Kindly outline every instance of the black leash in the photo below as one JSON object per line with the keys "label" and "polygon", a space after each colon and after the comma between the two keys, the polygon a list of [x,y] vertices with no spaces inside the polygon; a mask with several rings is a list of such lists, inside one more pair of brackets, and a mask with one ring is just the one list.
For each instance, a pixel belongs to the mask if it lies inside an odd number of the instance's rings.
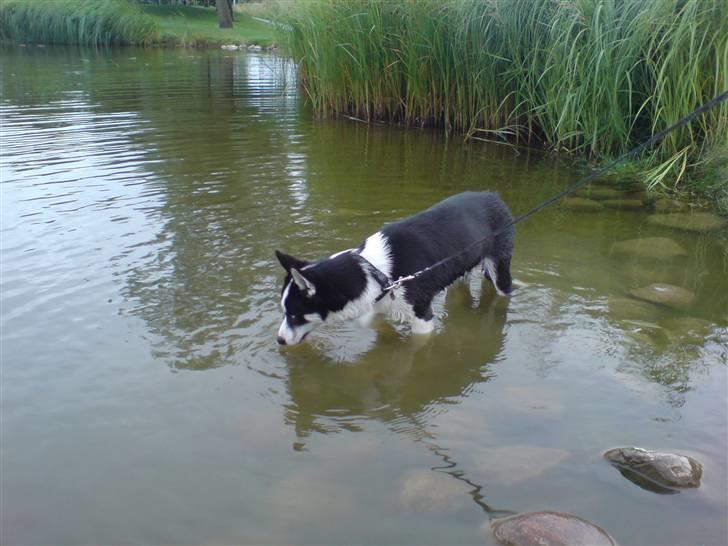
{"label": "black leash", "polygon": [[580,180],[566,189],[543,202],[525,213],[518,216],[509,223],[493,233],[467,246],[462,250],[410,275],[400,277],[382,288],[382,292],[375,301],[379,301],[388,293],[405,283],[413,280],[449,261],[458,257],[490,238],[494,237],[545,208],[561,198],[572,193],[582,186],[600,176],[618,164],[635,155],[644,149],[651,146],[665,138],[670,132],[685,125],[701,114],[717,105],[728,98],[728,91],[724,91],[699,107],[676,123],[656,134],[647,140],[623,154],[605,166]]}

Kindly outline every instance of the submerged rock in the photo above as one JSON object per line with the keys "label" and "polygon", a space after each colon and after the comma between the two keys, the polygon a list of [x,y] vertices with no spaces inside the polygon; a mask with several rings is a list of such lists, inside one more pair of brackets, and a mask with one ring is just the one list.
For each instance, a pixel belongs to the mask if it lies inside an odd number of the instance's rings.
{"label": "submerged rock", "polygon": [[599,527],[575,515],[559,512],[545,511],[521,514],[501,519],[497,519],[491,522],[491,527],[498,542],[506,546],[565,546],[569,545],[614,546],[616,543],[608,533]]}
{"label": "submerged rock", "polygon": [[406,509],[418,512],[453,512],[463,508],[468,498],[469,488],[465,483],[443,473],[430,470],[412,470],[405,474],[400,493],[400,502]]}
{"label": "submerged rock", "polygon": [[660,213],[683,212],[689,210],[689,205],[684,202],[672,199],[663,198],[656,201],[654,205],[655,212]]}
{"label": "submerged rock", "polygon": [[509,485],[519,483],[534,478],[559,465],[569,457],[569,452],[563,449],[524,445],[513,445],[500,447],[480,448],[474,452],[474,471],[476,476],[486,482],[491,483]]}
{"label": "submerged rock", "polygon": [[728,219],[715,214],[704,212],[698,212],[694,213],[655,214],[648,217],[648,222],[655,225],[688,231],[702,233],[707,232],[716,231],[728,226]]}
{"label": "submerged rock", "polygon": [[613,244],[612,249],[612,253],[616,254],[638,256],[638,257],[662,260],[668,260],[680,256],[686,256],[687,252],[683,247],[671,239],[663,237],[648,237],[621,241]]}
{"label": "submerged rock", "polygon": [[659,308],[653,304],[646,302],[624,297],[625,298],[609,298],[608,303],[609,313],[612,318],[619,320],[631,319],[632,320],[651,321],[655,319]]}
{"label": "submerged rock", "polygon": [[680,308],[685,308],[690,306],[693,302],[695,298],[694,292],[678,286],[662,283],[656,283],[649,286],[637,288],[630,291],[630,294],[635,298],[671,307]]}
{"label": "submerged rock", "polygon": [[640,178],[632,174],[620,172],[611,172],[613,173],[603,174],[589,184],[591,187],[598,186],[603,186],[622,189],[642,189],[645,187]]}
{"label": "submerged rock", "polygon": [[578,197],[570,197],[563,200],[563,206],[575,211],[592,212],[603,210],[604,207],[598,202],[594,200]]}
{"label": "submerged rock", "polygon": [[691,457],[670,453],[663,453],[635,447],[623,447],[611,449],[604,453],[604,457],[614,466],[620,470],[625,477],[644,488],[658,492],[665,492],[661,488],[692,488],[699,487],[702,474],[702,465]]}
{"label": "submerged rock", "polygon": [[595,200],[615,199],[623,196],[623,192],[619,190],[607,187],[594,187],[584,188],[576,191],[574,195],[578,197],[587,198]]}
{"label": "submerged rock", "polygon": [[627,194],[625,196],[626,199],[637,199],[646,203],[651,202],[655,199],[654,195],[644,190],[640,189],[638,190],[633,190],[627,191]]}
{"label": "submerged rock", "polygon": [[[628,281],[624,284],[633,287],[643,286],[655,283],[679,284],[684,277],[683,274],[684,267],[665,267],[665,260],[655,259],[641,259],[624,260],[619,264],[619,273]],[[677,260],[686,261],[677,257],[670,262],[673,263]]]}
{"label": "submerged rock", "polygon": [[620,322],[620,325],[628,336],[643,345],[651,345],[662,344],[669,340],[667,334],[664,328],[654,322],[632,319],[625,319]]}
{"label": "submerged rock", "polygon": [[688,344],[699,345],[703,343],[713,330],[715,325],[711,322],[706,320],[694,317],[677,317],[668,319],[663,323],[666,330],[671,341]]}
{"label": "submerged rock", "polygon": [[625,198],[621,199],[608,199],[601,201],[602,205],[608,208],[626,210],[638,210],[643,209],[644,205],[643,201],[639,199],[629,198]]}

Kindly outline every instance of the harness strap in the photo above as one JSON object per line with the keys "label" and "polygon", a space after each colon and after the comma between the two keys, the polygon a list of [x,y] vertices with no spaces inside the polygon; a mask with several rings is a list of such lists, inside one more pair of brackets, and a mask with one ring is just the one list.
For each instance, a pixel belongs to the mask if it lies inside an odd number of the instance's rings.
{"label": "harness strap", "polygon": [[372,276],[379,285],[382,291],[375,299],[375,302],[378,302],[388,294],[394,299],[394,294],[391,290],[391,281],[387,275],[360,254],[358,250],[351,253],[351,254]]}

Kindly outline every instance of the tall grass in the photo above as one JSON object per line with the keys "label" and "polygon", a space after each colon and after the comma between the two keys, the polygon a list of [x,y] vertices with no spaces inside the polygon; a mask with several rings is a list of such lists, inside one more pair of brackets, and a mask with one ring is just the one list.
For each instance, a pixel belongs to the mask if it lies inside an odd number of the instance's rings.
{"label": "tall grass", "polygon": [[[287,49],[298,60],[304,88],[318,112],[346,113],[369,120],[383,119],[423,126],[436,126],[465,133],[469,138],[490,139],[506,138],[523,143],[536,143],[558,150],[599,158],[613,157],[668,126],[710,98],[728,88],[728,2],[722,0],[410,0],[312,0],[296,3],[288,15]],[[728,104],[723,104],[665,139],[649,157],[650,184],[676,182],[689,166],[700,160],[705,149],[728,140]]]}
{"label": "tall grass", "polygon": [[23,43],[101,45],[134,44],[149,44],[159,39],[159,28],[155,21],[144,13],[138,6],[126,0],[1,0],[0,5],[0,39]]}

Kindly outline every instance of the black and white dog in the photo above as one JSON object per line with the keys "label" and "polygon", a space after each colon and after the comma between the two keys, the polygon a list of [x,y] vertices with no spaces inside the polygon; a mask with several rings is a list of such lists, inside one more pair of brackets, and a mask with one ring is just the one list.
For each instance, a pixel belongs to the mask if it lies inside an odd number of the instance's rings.
{"label": "black and white dog", "polygon": [[[383,313],[397,320],[410,320],[412,334],[427,334],[433,330],[433,315],[431,303],[435,295],[459,278],[479,266],[501,296],[511,293],[510,263],[513,245],[514,231],[509,210],[498,194],[487,192],[465,192],[448,198],[420,213],[387,225],[369,237],[357,248],[343,251],[316,262],[306,262],[277,251],[276,255],[286,272],[281,301],[285,317],[278,332],[277,342],[285,346],[300,343],[312,331],[328,320],[359,319],[365,323],[375,314]],[[381,297],[384,288],[389,282],[418,271],[467,248],[465,252]]]}

